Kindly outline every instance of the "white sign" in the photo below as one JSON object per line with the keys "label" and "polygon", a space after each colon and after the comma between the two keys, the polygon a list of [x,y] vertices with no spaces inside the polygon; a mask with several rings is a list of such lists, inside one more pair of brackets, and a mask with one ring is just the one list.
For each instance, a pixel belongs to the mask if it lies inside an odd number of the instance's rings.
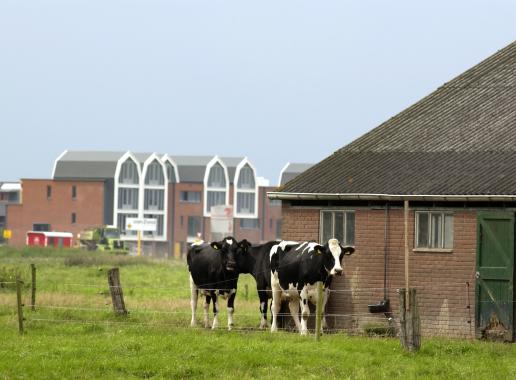
{"label": "white sign", "polygon": [[210,211],[211,213],[211,241],[220,240],[227,236],[233,235],[233,206],[229,205],[220,205],[218,206],[212,206]]}
{"label": "white sign", "polygon": [[151,218],[126,218],[126,229],[132,231],[143,231],[156,232],[157,228],[157,219]]}

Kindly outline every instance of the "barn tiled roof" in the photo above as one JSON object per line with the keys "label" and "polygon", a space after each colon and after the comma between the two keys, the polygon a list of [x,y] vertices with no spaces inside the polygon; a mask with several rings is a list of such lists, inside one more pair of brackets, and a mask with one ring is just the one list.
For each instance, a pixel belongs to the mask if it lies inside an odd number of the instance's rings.
{"label": "barn tiled roof", "polygon": [[506,47],[441,87],[415,104],[349,144],[278,189],[282,193],[307,193],[427,195],[516,195],[516,41]]}

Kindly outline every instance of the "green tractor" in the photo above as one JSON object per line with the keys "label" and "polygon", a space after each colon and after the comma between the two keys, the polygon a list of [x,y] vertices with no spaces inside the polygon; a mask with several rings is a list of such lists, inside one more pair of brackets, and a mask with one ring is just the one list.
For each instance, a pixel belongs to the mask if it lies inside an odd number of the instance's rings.
{"label": "green tractor", "polygon": [[93,250],[104,251],[121,254],[128,254],[128,249],[120,238],[120,230],[114,226],[104,226],[102,227],[92,227],[85,230],[81,231],[79,235],[80,247],[89,251]]}

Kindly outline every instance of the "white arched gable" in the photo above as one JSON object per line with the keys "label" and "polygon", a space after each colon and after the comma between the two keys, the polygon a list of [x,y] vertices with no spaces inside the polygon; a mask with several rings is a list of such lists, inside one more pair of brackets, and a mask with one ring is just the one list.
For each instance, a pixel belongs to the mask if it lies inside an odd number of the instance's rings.
{"label": "white arched gable", "polygon": [[[176,183],[179,183],[180,181],[179,173],[177,164],[170,156],[166,155],[164,155],[161,159],[161,160],[165,165],[166,167],[166,163],[169,163],[172,167],[173,168],[176,180]],[[167,174],[167,177],[168,177],[168,170],[166,170]],[[168,178],[167,179],[168,181],[169,182],[170,182],[170,178]]]}
{"label": "white arched gable", "polygon": [[[203,184],[204,192],[204,197],[203,212],[205,217],[210,217],[211,213],[208,208],[209,192],[220,193],[225,192],[224,198],[225,200],[225,205],[229,204],[229,188],[230,184],[227,166],[225,164],[218,156],[214,156],[206,166]],[[225,179],[225,184],[224,188],[218,188],[208,186],[209,178],[211,170],[216,164],[220,164],[223,170]]]}
{"label": "white arched gable", "polygon": [[278,186],[281,186],[281,181],[284,173],[290,165],[290,162],[287,162],[286,164],[281,170],[279,175]]}
{"label": "white arched gable", "polygon": [[[234,216],[238,218],[258,218],[258,183],[256,173],[256,169],[248,159],[246,156],[236,167],[234,182],[234,195],[233,199],[234,211]],[[242,169],[248,167],[253,171],[254,187],[252,188],[239,188],[239,184],[240,174]],[[248,197],[252,197],[252,194],[254,194],[254,200],[252,201],[254,204],[254,208],[253,212],[239,212],[240,206],[238,201],[239,197],[239,194],[247,194]]]}
{"label": "white arched gable", "polygon": [[[140,191],[140,216],[144,218],[153,218],[158,220],[158,230],[154,233],[148,233],[144,232],[144,237],[150,237],[156,240],[162,240],[166,239],[167,231],[167,216],[166,218],[168,203],[168,182],[166,165],[163,161],[157,154],[153,153],[145,160],[140,181],[140,188],[144,191]],[[163,177],[163,184],[147,184],[146,179],[149,167],[155,162],[158,164],[161,169],[161,173]]]}
{"label": "white arched gable", "polygon": [[[114,196],[113,219],[113,224],[118,226],[121,230],[125,230],[125,226],[118,225],[119,214],[122,219],[129,217],[140,217],[141,201],[141,193],[140,186],[142,175],[141,165],[137,158],[129,151],[128,151],[121,156],[117,162],[114,177]],[[136,209],[128,211],[119,208],[119,189],[136,189],[138,192],[138,204]],[[119,184],[119,178],[122,166],[127,160],[132,160],[136,165],[138,176],[138,180],[136,184]]]}
{"label": "white arched gable", "polygon": [[56,178],[55,177],[55,174],[58,161],[60,160],[67,154],[68,150],[65,150],[57,157],[54,163],[52,174],[52,179]]}
{"label": "white arched gable", "polygon": [[149,165],[156,161],[160,166],[161,167],[164,180],[164,184],[163,184],[159,186],[164,186],[167,182],[167,172],[166,167],[164,163],[159,157],[157,154],[153,153],[146,159],[143,165],[143,169],[141,178],[140,179],[143,185],[148,186],[152,186],[150,185],[146,185],[145,183],[147,172]]}

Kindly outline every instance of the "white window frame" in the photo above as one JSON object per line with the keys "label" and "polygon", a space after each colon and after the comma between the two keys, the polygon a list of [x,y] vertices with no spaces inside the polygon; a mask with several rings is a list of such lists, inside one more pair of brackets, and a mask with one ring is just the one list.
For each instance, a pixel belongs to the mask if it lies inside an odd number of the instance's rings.
{"label": "white window frame", "polygon": [[[168,179],[166,166],[161,158],[159,158],[157,154],[153,153],[144,161],[142,173],[140,180],[139,218],[145,218],[146,214],[151,214],[163,216],[163,232],[161,235],[155,234],[150,235],[148,234],[143,234],[145,240],[158,241],[166,241],[168,224],[167,218],[168,206]],[[164,201],[164,210],[145,209],[145,190],[159,190],[163,191]],[[147,171],[150,166],[155,160],[161,168],[164,179],[164,185],[146,185],[145,182]]]}
{"label": "white window frame", "polygon": [[[454,213],[450,211],[430,210],[422,210],[418,211],[415,211],[414,218],[414,251],[445,251],[450,252],[453,250],[454,240]],[[431,247],[429,243],[428,245],[423,247],[418,246],[419,236],[419,214],[427,214],[429,219],[428,220],[428,243],[433,240],[434,229],[431,217],[432,214],[437,214],[441,216],[441,239],[439,247]],[[451,243],[451,247],[445,247],[446,234],[446,230],[445,225],[446,216],[452,216]]]}
{"label": "white window frame", "polygon": [[[204,184],[203,195],[203,217],[211,217],[211,211],[207,210],[208,198],[208,192],[210,191],[225,192],[225,205],[229,205],[229,178],[227,166],[224,163],[218,156],[214,156],[206,166],[205,174],[203,184]],[[226,184],[224,188],[220,188],[208,187],[208,181],[210,172],[212,167],[216,165],[217,163],[221,165],[223,169],[225,178],[225,182]]]}
{"label": "white window frame", "polygon": [[[353,243],[352,247],[354,247],[356,243],[356,211],[349,209],[321,209],[320,212],[319,235],[319,240],[323,245],[327,242],[323,240],[323,213],[328,212],[332,212],[332,231],[334,236],[335,226],[335,212],[346,214],[351,213],[355,215],[354,221],[355,220]],[[346,226],[347,220],[346,216],[344,216],[343,227],[344,231],[343,232],[345,241],[347,240],[346,231],[347,230]],[[346,244],[344,241],[340,241],[341,246]]]}
{"label": "white window frame", "polygon": [[[246,156],[237,166],[236,168],[234,184],[234,197],[233,201],[234,209],[234,218],[241,218],[258,219],[258,184],[255,167],[250,162]],[[238,212],[238,193],[250,193],[254,194],[254,213],[244,213]],[[241,170],[247,165],[252,171],[254,178],[254,182],[255,186],[251,189],[239,189],[238,184]]]}
{"label": "white window frame", "polygon": [[[165,154],[161,159],[162,162],[171,164],[173,168],[176,180],[175,184],[176,183],[180,183],[180,179],[179,175],[178,166],[177,164],[169,155]],[[169,183],[170,183],[170,178],[168,178],[168,172],[169,171],[165,170],[166,174],[166,182]],[[165,169],[167,169],[166,166],[165,164]]]}
{"label": "white window frame", "polygon": [[[139,161],[132,153],[128,151],[119,158],[115,171],[114,180],[114,196],[113,219],[113,223],[118,223],[118,214],[135,214],[140,216],[140,211],[143,207],[141,200],[142,188],[141,190],[142,176],[141,167]],[[126,209],[118,209],[119,188],[127,188],[138,189],[138,200],[137,209],[132,210]],[[119,183],[119,178],[122,166],[129,159],[133,161],[136,165],[138,176],[138,184],[127,184]],[[123,240],[134,240],[137,238],[131,234],[123,236],[128,238]]]}

